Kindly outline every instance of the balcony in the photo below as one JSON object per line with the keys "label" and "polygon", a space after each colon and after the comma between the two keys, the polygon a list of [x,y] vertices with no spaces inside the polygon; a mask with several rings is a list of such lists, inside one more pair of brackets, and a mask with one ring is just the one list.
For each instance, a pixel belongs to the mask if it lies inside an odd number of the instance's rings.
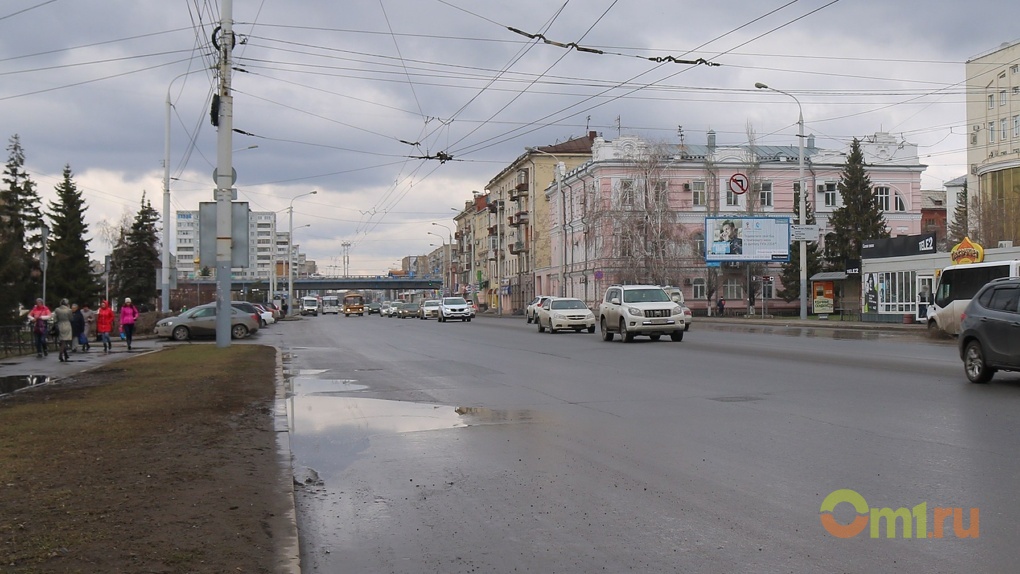
{"label": "balcony", "polygon": [[530,246],[528,241],[517,241],[510,244],[509,249],[510,253],[515,255],[528,252]]}
{"label": "balcony", "polygon": [[527,225],[529,221],[529,213],[525,211],[521,211],[508,218],[510,226],[517,227],[521,225]]}
{"label": "balcony", "polygon": [[529,185],[527,181],[519,182],[514,188],[509,191],[509,201],[517,201],[521,199],[526,198],[529,194]]}

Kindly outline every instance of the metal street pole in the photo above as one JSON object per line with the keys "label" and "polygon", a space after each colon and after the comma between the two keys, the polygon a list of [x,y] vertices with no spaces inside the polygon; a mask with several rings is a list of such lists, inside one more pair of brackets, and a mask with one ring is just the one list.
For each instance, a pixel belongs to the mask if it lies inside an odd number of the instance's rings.
{"label": "metal street pole", "polygon": [[232,0],[221,0],[221,22],[218,32],[214,32],[213,41],[219,50],[219,69],[220,83],[218,93],[219,102],[217,128],[216,211],[216,266],[217,270],[216,343],[218,348],[230,347],[231,338],[232,308],[231,304],[232,228],[233,173],[232,160],[232,99],[231,76],[232,63],[231,59],[234,42],[232,8]]}
{"label": "metal street pole", "polygon": [[42,272],[42,294],[43,304],[46,305],[47,272],[48,262],[48,238],[50,229],[44,222],[41,228],[42,250],[40,257],[40,265]]}
{"label": "metal street pole", "polygon": [[287,257],[288,291],[288,297],[287,302],[289,311],[287,315],[293,315],[295,308],[294,304],[293,267],[293,236],[294,232],[293,221],[293,205],[295,200],[304,196],[317,194],[317,189],[312,191],[297,195],[291,201],[288,209],[289,213],[289,227]]}
{"label": "metal street pole", "polygon": [[[807,191],[804,185],[804,123],[802,107],[798,99],[790,93],[770,87],[763,83],[755,83],[756,88],[774,91],[789,96],[797,103],[799,111],[798,126],[798,146],[799,170],[798,177],[799,199],[799,214],[798,219],[801,226],[807,226],[806,213],[806,201]],[[800,269],[800,319],[804,321],[807,317],[807,240],[799,240]]]}

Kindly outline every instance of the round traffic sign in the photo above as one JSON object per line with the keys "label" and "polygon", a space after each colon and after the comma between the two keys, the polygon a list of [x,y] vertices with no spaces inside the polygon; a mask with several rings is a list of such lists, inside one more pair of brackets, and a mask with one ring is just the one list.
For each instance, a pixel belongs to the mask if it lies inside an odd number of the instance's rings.
{"label": "round traffic sign", "polygon": [[736,173],[729,178],[728,186],[730,191],[735,194],[740,195],[744,194],[749,189],[749,182],[747,176],[741,173]]}
{"label": "round traffic sign", "polygon": [[[236,169],[231,168],[231,185],[236,184],[237,174]],[[214,168],[213,173],[213,181],[218,184],[218,168]]]}

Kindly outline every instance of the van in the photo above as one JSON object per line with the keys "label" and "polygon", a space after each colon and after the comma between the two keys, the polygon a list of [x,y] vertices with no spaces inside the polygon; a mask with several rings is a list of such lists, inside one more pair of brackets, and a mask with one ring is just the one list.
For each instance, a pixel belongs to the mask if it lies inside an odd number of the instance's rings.
{"label": "van", "polygon": [[928,329],[933,332],[940,330],[954,336],[959,335],[961,315],[977,292],[986,284],[997,278],[1020,276],[1020,259],[1003,261],[953,265],[943,269],[939,276],[932,303],[928,307]]}
{"label": "van", "polygon": [[327,295],[322,297],[322,312],[324,315],[330,313],[338,315],[340,312],[340,300],[338,296]]}
{"label": "van", "polygon": [[310,296],[302,297],[300,313],[302,316],[307,315],[317,316],[320,311],[320,302],[318,297]]}

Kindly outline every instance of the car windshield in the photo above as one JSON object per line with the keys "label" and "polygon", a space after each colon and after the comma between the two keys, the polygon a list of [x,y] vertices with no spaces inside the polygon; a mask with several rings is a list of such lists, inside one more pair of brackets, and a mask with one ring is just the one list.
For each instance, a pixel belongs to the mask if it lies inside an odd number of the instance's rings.
{"label": "car windshield", "polygon": [[414,309],[418,307],[419,306],[415,303],[404,303],[403,305],[402,303],[402,308],[407,309]]}
{"label": "car windshield", "polygon": [[652,302],[668,302],[672,300],[663,289],[650,289],[632,289],[623,291],[623,302],[629,303]]}
{"label": "car windshield", "polygon": [[465,305],[467,304],[465,299],[458,297],[447,297],[449,298],[444,298],[443,303],[445,305]]}
{"label": "car windshield", "polygon": [[551,309],[587,309],[585,303],[580,300],[574,299],[568,299],[564,300],[553,300],[551,304]]}
{"label": "car windshield", "polygon": [[423,304],[427,307],[439,306],[439,301],[431,300],[427,301]]}

